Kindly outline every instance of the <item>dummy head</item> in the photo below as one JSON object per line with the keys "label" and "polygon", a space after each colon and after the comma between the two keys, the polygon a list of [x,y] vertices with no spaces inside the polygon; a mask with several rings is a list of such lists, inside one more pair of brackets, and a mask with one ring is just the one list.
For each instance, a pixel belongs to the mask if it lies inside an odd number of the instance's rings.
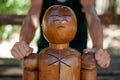
{"label": "dummy head", "polygon": [[74,37],[76,33],[77,28],[77,24],[76,17],[74,13],[69,7],[60,5],[55,5],[53,6],[52,6],[49,8],[48,9],[45,13],[43,17],[42,26],[43,32],[45,37],[48,42],[56,44],[60,44],[69,43]]}

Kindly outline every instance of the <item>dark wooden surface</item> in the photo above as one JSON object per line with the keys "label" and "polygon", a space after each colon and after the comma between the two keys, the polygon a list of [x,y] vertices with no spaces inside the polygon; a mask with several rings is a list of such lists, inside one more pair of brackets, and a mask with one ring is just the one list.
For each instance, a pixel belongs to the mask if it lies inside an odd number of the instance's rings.
{"label": "dark wooden surface", "polygon": [[104,15],[99,15],[99,17],[101,20],[102,24],[108,25],[111,24],[115,24],[120,25],[120,15],[114,14],[102,14]]}
{"label": "dark wooden surface", "polygon": [[[23,68],[22,61],[18,61],[13,59],[10,59],[0,58],[0,80],[22,80],[22,76]],[[112,58],[110,68],[106,69],[102,69],[98,67],[98,69],[97,67],[98,73],[97,80],[120,80],[120,55],[111,55],[111,60]]]}
{"label": "dark wooden surface", "polygon": [[21,25],[24,17],[25,17],[25,15],[21,15],[11,14],[1,14],[0,17],[0,25],[5,25],[9,24],[16,25]]}

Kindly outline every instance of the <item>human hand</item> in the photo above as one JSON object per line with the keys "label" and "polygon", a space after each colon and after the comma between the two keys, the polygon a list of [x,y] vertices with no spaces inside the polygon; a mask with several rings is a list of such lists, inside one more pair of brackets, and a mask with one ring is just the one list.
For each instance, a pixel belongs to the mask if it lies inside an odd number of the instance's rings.
{"label": "human hand", "polygon": [[19,41],[21,42],[16,42],[11,50],[11,53],[14,58],[18,60],[22,59],[26,56],[30,55],[33,51],[34,50],[30,47],[29,46],[25,41]]}
{"label": "human hand", "polygon": [[96,53],[95,54],[95,60],[96,60],[98,65],[102,68],[107,68],[111,65],[110,64],[111,59],[109,54],[106,50],[93,48],[94,49],[91,49],[87,48],[89,49],[85,49],[84,48],[83,53],[86,54],[90,52]]}

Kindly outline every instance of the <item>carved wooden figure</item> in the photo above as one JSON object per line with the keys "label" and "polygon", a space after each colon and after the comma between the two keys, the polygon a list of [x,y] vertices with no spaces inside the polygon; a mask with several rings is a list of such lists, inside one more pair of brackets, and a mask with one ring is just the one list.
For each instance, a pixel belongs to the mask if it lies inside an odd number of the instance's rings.
{"label": "carved wooden figure", "polygon": [[77,50],[70,48],[69,47],[69,42],[74,38],[77,28],[76,18],[74,12],[69,8],[65,6],[61,6],[57,5],[49,8],[46,12],[43,18],[43,25],[42,23],[43,28],[42,28],[46,39],[49,43],[49,47],[44,49],[40,52],[39,59],[39,80],[80,80],[80,54]]}
{"label": "carved wooden figure", "polygon": [[[93,80],[84,78],[83,77],[88,77],[89,76],[89,72],[87,72],[86,67],[83,66],[82,75],[80,74],[81,72],[81,58],[80,53],[76,50],[72,48],[69,47],[69,43],[74,37],[76,33],[77,29],[76,17],[74,13],[69,7],[65,6],[57,5],[53,5],[55,6],[51,6],[45,13],[43,17],[42,27],[43,33],[46,39],[49,43],[49,47],[46,48],[40,51],[39,55],[33,54],[32,54],[24,59],[24,75],[23,80]],[[81,79],[80,79],[81,75],[82,77]],[[91,72],[94,73],[94,72],[95,71]],[[93,67],[95,68],[94,65]],[[91,74],[90,76],[92,77]],[[87,76],[86,75],[87,73]]]}
{"label": "carved wooden figure", "polygon": [[24,69],[23,80],[38,80],[38,55],[36,54],[32,54],[30,55],[24,59]]}
{"label": "carved wooden figure", "polygon": [[81,80],[97,80],[97,74],[96,65],[96,61],[94,57],[94,53],[90,53],[86,54],[83,54],[81,58]]}

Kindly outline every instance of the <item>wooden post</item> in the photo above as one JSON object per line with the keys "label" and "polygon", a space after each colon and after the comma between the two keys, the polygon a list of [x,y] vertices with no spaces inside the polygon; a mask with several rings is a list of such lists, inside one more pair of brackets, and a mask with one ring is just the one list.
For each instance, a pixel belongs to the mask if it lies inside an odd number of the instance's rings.
{"label": "wooden post", "polygon": [[97,74],[96,65],[96,61],[94,57],[94,53],[89,53],[87,54],[83,54],[81,60],[81,69],[82,67],[81,72],[81,80],[97,80]]}
{"label": "wooden post", "polygon": [[24,69],[23,80],[38,80],[38,55],[36,54],[32,54],[30,55],[24,59]]}

